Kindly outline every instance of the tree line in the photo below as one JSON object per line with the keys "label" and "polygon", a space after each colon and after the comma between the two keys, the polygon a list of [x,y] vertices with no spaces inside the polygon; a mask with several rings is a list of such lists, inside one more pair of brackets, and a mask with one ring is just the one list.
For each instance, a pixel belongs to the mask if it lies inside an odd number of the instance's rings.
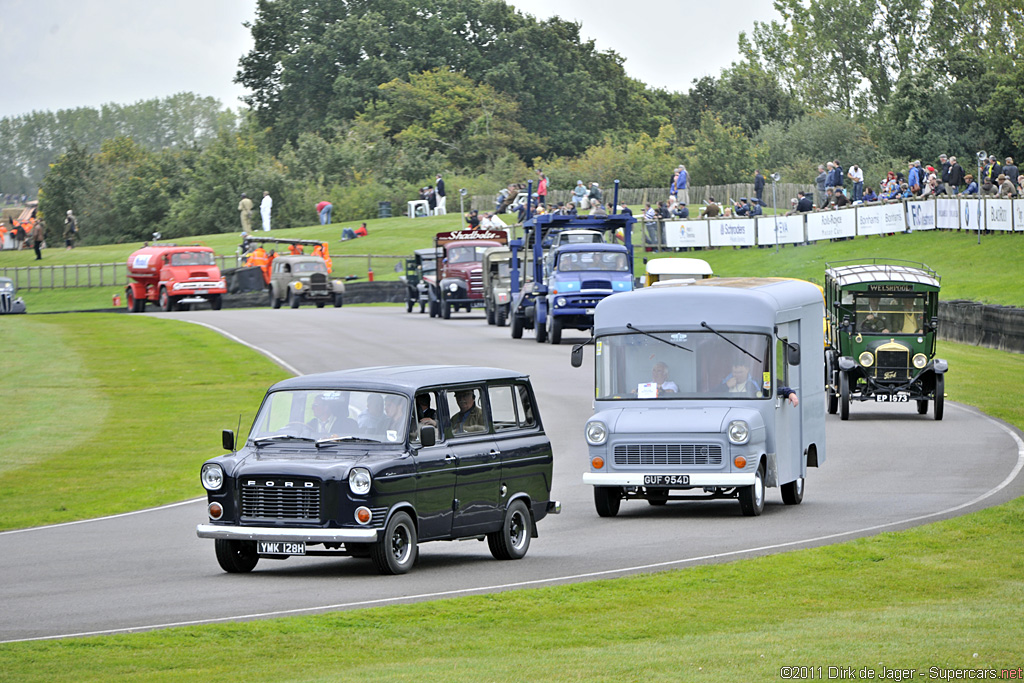
{"label": "tree line", "polygon": [[240,59],[237,81],[249,88],[248,109],[236,114],[190,94],[122,108],[34,114],[0,121],[0,192],[19,192],[18,183],[38,182],[44,215],[74,208],[81,218],[86,243],[147,239],[155,229],[170,237],[237,229],[237,203],[241,191],[258,197],[265,188],[274,198],[275,227],[314,224],[317,201],[332,200],[336,220],[373,217],[381,200],[403,203],[441,171],[448,185],[481,195],[545,171],[553,187],[572,187],[577,179],[637,187],[667,187],[674,167],[685,162],[695,185],[750,181],[755,169],[779,172],[787,182],[812,182],[819,163],[832,159],[864,168],[867,185],[915,157],[934,161],[941,152],[970,159],[981,148],[1000,156],[1024,157],[1024,11],[1017,0],[962,0],[959,4],[917,0],[838,0],[830,4],[775,0],[778,20],[756,24],[751,34],[738,36],[742,59],[716,76],[695,80],[685,93],[652,88],[628,75],[621,56],[580,38],[579,25],[559,18],[538,20],[499,0],[260,0],[251,26],[254,48]]}

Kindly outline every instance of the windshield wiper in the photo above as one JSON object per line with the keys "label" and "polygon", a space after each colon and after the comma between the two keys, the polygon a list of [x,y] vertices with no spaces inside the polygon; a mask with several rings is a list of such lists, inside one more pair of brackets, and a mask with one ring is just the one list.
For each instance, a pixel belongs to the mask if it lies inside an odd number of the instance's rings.
{"label": "windshield wiper", "polygon": [[653,334],[637,328],[630,323],[627,323],[625,328],[633,330],[658,341],[671,346],[681,349],[685,351],[691,352],[693,350],[665,339],[660,338]]}
{"label": "windshield wiper", "polygon": [[291,435],[272,435],[270,436],[260,437],[253,440],[253,444],[257,446],[266,443],[277,441],[289,441],[296,440],[303,441],[314,442],[316,440],[310,437],[306,437]]}
{"label": "windshield wiper", "polygon": [[342,442],[378,443],[382,443],[381,441],[357,436],[347,435],[349,436],[337,436],[320,439],[315,442],[317,447],[327,444]]}
{"label": "windshield wiper", "polygon": [[712,328],[705,322],[701,321],[701,326],[715,334],[736,348],[753,359],[759,364],[763,362],[751,353]]}

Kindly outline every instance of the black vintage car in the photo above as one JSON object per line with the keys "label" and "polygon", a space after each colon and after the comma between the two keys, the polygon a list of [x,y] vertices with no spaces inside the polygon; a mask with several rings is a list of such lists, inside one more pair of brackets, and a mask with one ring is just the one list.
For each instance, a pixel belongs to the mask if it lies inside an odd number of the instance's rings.
{"label": "black vintage car", "polygon": [[244,443],[236,445],[234,432],[225,429],[222,445],[232,453],[209,460],[201,467],[201,481],[208,494],[208,523],[197,526],[198,537],[215,539],[216,558],[225,572],[250,572],[261,557],[281,559],[293,555],[345,555],[370,559],[383,575],[409,572],[416,560],[420,541],[473,538],[486,539],[491,553],[500,560],[524,557],[540,520],[561,508],[550,496],[553,457],[528,376],[506,370],[461,366],[412,366],[369,368],[301,376],[271,386]]}

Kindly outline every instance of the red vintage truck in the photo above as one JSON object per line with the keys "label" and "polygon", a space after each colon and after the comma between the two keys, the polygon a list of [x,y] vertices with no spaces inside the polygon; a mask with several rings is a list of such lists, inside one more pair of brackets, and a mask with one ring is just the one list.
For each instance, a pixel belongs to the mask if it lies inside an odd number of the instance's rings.
{"label": "red vintage truck", "polygon": [[127,262],[127,273],[130,280],[125,291],[128,312],[144,312],[146,301],[158,305],[162,311],[188,310],[192,303],[209,303],[212,309],[219,310],[222,304],[221,296],[227,292],[226,282],[216,263],[215,254],[212,248],[197,245],[185,246],[170,244],[159,244],[146,246],[132,253]]}
{"label": "red vintage truck", "polygon": [[435,236],[435,246],[437,269],[433,275],[424,275],[423,280],[429,289],[431,317],[450,318],[452,312],[463,308],[467,311],[486,306],[483,294],[482,258],[487,248],[506,245],[508,241],[506,231],[489,230],[458,230],[440,233]]}

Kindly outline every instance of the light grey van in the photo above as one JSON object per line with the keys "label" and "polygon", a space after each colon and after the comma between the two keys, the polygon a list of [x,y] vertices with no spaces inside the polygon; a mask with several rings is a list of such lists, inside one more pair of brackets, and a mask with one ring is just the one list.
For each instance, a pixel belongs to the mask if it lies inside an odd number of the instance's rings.
{"label": "light grey van", "polygon": [[[822,297],[818,287],[805,281],[769,278],[720,278],[638,290],[602,300],[595,310],[595,412],[585,426],[591,468],[583,476],[584,483],[593,485],[597,513],[608,518],[617,514],[622,500],[645,499],[653,506],[675,500],[738,498],[744,515],[759,515],[764,508],[765,488],[779,486],[786,505],[802,502],[807,467],[819,467],[825,460],[825,398],[823,362]],[[572,363],[578,367],[582,362],[582,345],[573,349]]]}

